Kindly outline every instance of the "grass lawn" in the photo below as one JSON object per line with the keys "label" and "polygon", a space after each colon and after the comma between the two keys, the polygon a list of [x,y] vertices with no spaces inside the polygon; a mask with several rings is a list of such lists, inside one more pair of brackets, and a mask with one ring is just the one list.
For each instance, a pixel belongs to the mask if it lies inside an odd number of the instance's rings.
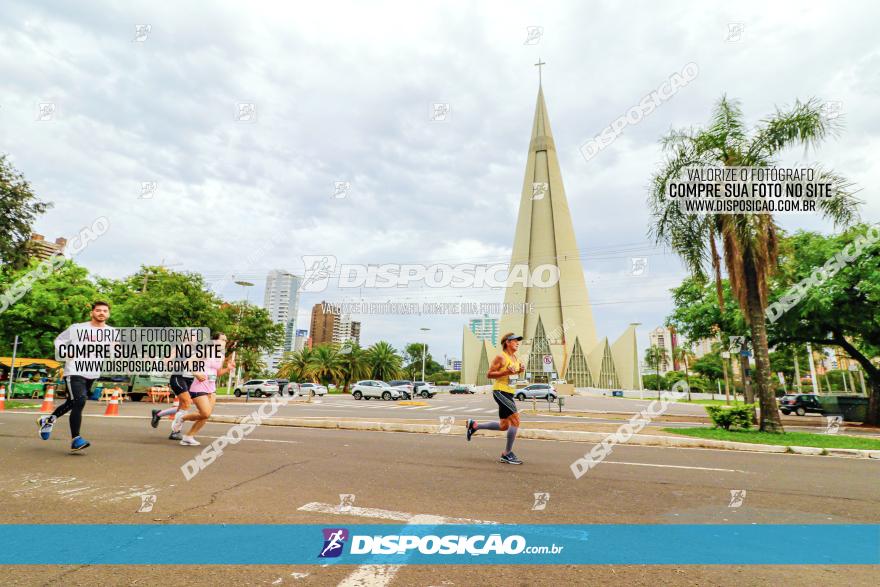
{"label": "grass lawn", "polygon": [[6,401],[6,409],[30,409],[32,408],[37,409],[41,407],[42,403],[38,403],[15,401]]}
{"label": "grass lawn", "polygon": [[[724,399],[718,399],[714,400],[710,399],[701,399],[688,401],[687,399],[682,399],[676,403],[688,403],[704,405],[727,405]],[[743,401],[739,400],[735,401],[731,397],[731,401],[729,405],[742,405]]]}
{"label": "grass lawn", "polygon": [[798,446],[824,448],[844,448],[874,450],[880,450],[880,439],[850,436],[838,434],[822,434],[799,432],[791,432],[779,434],[749,430],[726,431],[719,428],[664,428],[665,431],[681,435],[718,440],[762,444],[768,444],[786,446]]}

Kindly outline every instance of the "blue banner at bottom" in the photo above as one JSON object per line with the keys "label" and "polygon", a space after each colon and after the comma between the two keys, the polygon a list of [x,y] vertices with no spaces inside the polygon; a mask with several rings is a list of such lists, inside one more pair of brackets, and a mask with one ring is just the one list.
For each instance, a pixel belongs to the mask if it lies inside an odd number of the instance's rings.
{"label": "blue banner at bottom", "polygon": [[350,525],[18,525],[0,525],[0,564],[191,564],[390,564],[429,565],[520,564],[524,565],[591,564],[699,564],[738,565],[747,564],[819,565],[880,564],[880,525],[396,525],[392,524]]}

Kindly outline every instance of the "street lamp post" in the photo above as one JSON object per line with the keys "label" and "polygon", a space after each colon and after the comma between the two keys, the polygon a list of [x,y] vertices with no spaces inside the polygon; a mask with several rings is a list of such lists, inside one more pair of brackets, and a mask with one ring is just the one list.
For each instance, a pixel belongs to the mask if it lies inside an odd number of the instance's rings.
{"label": "street lamp post", "polygon": [[[426,345],[423,341],[422,356],[422,377],[420,381],[425,382],[425,367],[426,349]],[[429,331],[431,328],[423,327],[419,329],[424,332]],[[414,387],[413,391],[413,395],[415,398],[415,393],[416,391]]]}
{"label": "street lamp post", "polygon": [[[245,305],[249,304],[249,292],[246,288],[254,286],[254,283],[239,280],[234,282],[243,288],[246,294]],[[235,376],[232,385],[233,391],[239,385],[240,377],[240,367],[236,365],[235,372]],[[240,326],[243,313],[244,305],[242,305],[239,312],[237,324]],[[232,361],[235,362],[237,350],[234,350],[232,356]],[[249,393],[247,393],[245,402],[249,402]],[[229,379],[233,378],[232,372],[230,371]]]}

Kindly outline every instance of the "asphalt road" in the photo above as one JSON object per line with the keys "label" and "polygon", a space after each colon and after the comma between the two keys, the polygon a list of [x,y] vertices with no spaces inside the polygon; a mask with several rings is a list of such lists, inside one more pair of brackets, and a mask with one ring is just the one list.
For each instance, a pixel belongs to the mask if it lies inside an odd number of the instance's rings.
{"label": "asphalt road", "polygon": [[[590,449],[590,444],[518,440],[517,453],[527,462],[521,468],[497,464],[501,440],[477,437],[469,445],[463,438],[435,435],[261,427],[190,481],[184,479],[179,467],[199,449],[167,441],[167,425],[153,431],[143,417],[85,417],[84,434],[94,445],[84,453],[69,455],[66,422],[60,424],[50,442],[39,441],[32,415],[0,414],[0,514],[7,523],[305,523],[328,524],[382,523],[390,511],[512,523],[880,523],[880,470],[876,461],[722,451],[619,446],[605,462],[576,481],[569,470],[570,463]],[[88,566],[11,567],[4,570],[3,584],[22,585],[211,585],[236,583],[251,585],[550,585],[573,584],[626,585],[816,585],[876,585],[876,567],[581,566],[549,567],[496,566],[372,567],[299,565],[230,567],[128,567]],[[335,510],[341,494],[355,494],[355,510],[344,515]],[[551,494],[546,510],[533,511],[535,492]],[[223,434],[229,425],[207,424],[203,440]],[[730,508],[730,490],[744,490],[747,496],[740,507]],[[137,513],[146,495],[157,496],[150,513]],[[209,545],[229,549],[236,545]]]}

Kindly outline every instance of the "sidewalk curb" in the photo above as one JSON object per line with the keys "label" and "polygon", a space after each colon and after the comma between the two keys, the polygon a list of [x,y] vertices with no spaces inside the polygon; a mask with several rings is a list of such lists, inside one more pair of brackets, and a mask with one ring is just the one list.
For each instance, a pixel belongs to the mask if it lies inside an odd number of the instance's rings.
{"label": "sidewalk curb", "polygon": [[[705,439],[635,434],[625,442],[631,445],[685,448],[700,448],[769,453],[790,453],[804,455],[825,455],[848,458],[868,458],[880,460],[880,450],[865,450],[857,449],[802,447],[797,446],[767,445]],[[464,436],[464,426],[454,426],[446,433],[440,432],[440,425],[387,422],[361,421],[343,421],[323,419],[288,418],[270,418],[262,421],[260,425],[347,430],[439,434]],[[519,437],[528,439],[579,442],[600,442],[612,433],[537,429],[519,429]],[[241,423],[246,416],[212,415],[209,422],[236,424]]]}

